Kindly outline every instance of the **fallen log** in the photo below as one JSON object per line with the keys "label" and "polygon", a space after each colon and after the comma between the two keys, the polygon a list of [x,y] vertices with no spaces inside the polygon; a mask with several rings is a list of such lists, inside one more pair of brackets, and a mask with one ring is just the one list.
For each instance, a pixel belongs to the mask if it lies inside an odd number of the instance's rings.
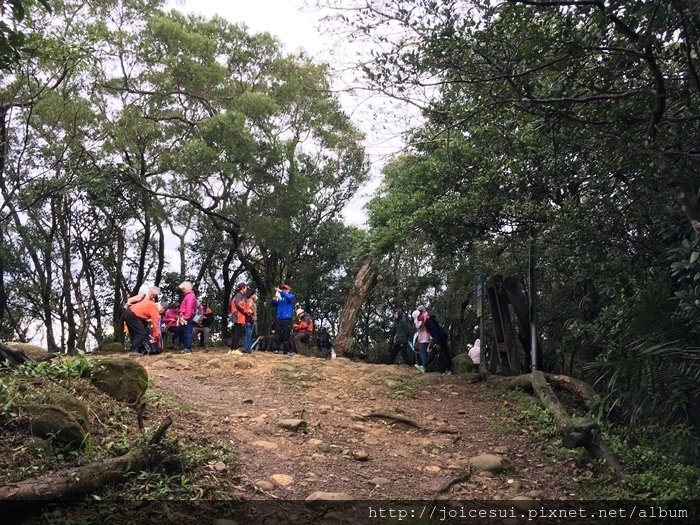
{"label": "fallen log", "polygon": [[603,460],[619,476],[624,476],[622,465],[611,450],[604,444],[598,432],[598,425],[595,421],[583,418],[570,416],[552,388],[554,386],[571,393],[583,400],[590,409],[597,407],[600,402],[600,397],[591,386],[582,381],[563,375],[546,374],[540,371],[535,371],[530,374],[524,374],[510,379],[503,383],[503,387],[510,389],[518,388],[536,394],[541,403],[553,417],[561,433],[563,446],[570,449],[577,448],[584,448],[595,457]]}
{"label": "fallen log", "polygon": [[172,419],[167,417],[146,446],[137,449],[125,455],[61,471],[45,476],[25,480],[0,486],[0,503],[33,502],[47,502],[75,498],[98,490],[107,484],[122,481],[141,471],[150,469],[154,466],[163,462],[163,454],[155,445],[159,444],[168,428],[172,423]]}
{"label": "fallen log", "polygon": [[577,432],[582,433],[589,433],[598,427],[595,421],[582,418],[572,417],[568,414],[564,406],[559,400],[552,387],[548,382],[544,374],[540,371],[533,371],[531,374],[531,382],[534,390],[544,407],[551,413],[562,432],[567,433]]}
{"label": "fallen log", "polygon": [[[601,402],[601,397],[592,386],[585,382],[569,376],[558,374],[553,374],[543,373],[547,381],[555,387],[570,393],[581,399],[589,410],[595,410]],[[531,393],[534,392],[532,383],[531,374],[523,374],[512,378],[502,384],[504,387],[510,389],[520,388]]]}

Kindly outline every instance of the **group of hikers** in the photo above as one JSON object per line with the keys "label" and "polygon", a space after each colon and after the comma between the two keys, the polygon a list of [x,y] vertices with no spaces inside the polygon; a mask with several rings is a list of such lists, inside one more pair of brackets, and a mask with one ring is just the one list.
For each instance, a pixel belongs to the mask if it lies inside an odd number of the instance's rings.
{"label": "group of hikers", "polygon": [[[182,295],[181,301],[167,306],[156,302],[160,291],[158,287],[143,285],[136,294],[128,299],[124,305],[123,322],[130,339],[130,349],[132,353],[143,355],[158,353],[164,348],[164,334],[170,334],[174,345],[183,353],[191,353],[195,339],[199,339],[200,346],[208,346],[213,319],[213,310],[205,303],[199,301],[190,282],[185,280],[178,287]],[[237,354],[250,354],[258,343],[260,348],[276,352],[283,351],[286,356],[299,352],[302,345],[310,345],[315,326],[312,317],[301,307],[294,308],[296,299],[287,283],[274,288],[275,294],[269,304],[276,312],[271,337],[260,337],[253,343],[257,330],[257,292],[241,281],[237,286],[229,307],[229,315],[231,331],[230,352]],[[332,354],[330,337],[319,337],[317,343],[320,352],[329,358]]]}
{"label": "group of hikers", "polygon": [[[160,291],[158,287],[141,286],[137,295],[129,298],[124,305],[123,321],[130,337],[130,348],[132,353],[146,355],[162,352],[164,333],[170,333],[175,347],[181,348],[181,353],[191,353],[195,338],[200,340],[200,346],[206,346],[209,341],[213,311],[206,304],[199,301],[190,282],[185,280],[178,287],[182,295],[181,301],[167,306],[156,302]],[[310,347],[314,328],[313,318],[301,307],[295,307],[296,297],[287,283],[274,288],[274,295],[267,305],[275,310],[275,319],[270,331],[270,336],[260,336],[254,341],[257,331],[258,311],[256,290],[242,282],[237,284],[234,295],[229,305],[229,316],[231,331],[230,352],[236,354],[251,354],[256,348],[290,356],[301,352],[302,346]],[[437,355],[441,356],[445,369],[442,374],[451,375],[453,370],[451,353],[446,330],[440,325],[435,315],[421,304],[410,316],[415,328],[415,334],[411,340],[411,330],[408,318],[403,309],[397,308],[392,312],[394,339],[389,355],[389,363],[393,363],[400,352],[406,365],[415,361],[415,367],[422,372],[426,372]],[[318,353],[324,357],[334,357],[331,340],[326,330],[321,330],[317,337]],[[414,352],[415,360],[409,356],[409,348]],[[436,346],[437,352],[429,351]]]}
{"label": "group of hikers", "polygon": [[444,375],[451,375],[453,370],[452,357],[448,342],[448,335],[446,331],[438,322],[436,316],[421,304],[412,312],[411,316],[415,329],[415,334],[412,341],[410,335],[410,326],[404,310],[400,308],[395,309],[392,316],[394,321],[394,341],[389,356],[389,364],[393,363],[400,352],[404,363],[409,364],[413,361],[409,355],[409,347],[413,350],[416,356],[416,362],[414,366],[423,373],[427,371],[437,354],[429,351],[432,345],[436,346],[445,366]]}

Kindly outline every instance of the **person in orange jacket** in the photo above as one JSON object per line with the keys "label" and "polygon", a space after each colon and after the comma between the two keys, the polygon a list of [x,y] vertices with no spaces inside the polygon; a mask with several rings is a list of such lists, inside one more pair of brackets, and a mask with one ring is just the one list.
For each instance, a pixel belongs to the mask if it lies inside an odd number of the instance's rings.
{"label": "person in orange jacket", "polygon": [[142,354],[149,353],[147,342],[148,335],[147,328],[149,319],[151,323],[151,336],[154,343],[159,346],[161,337],[160,324],[160,310],[163,308],[152,300],[151,295],[131,305],[130,308],[124,310],[123,317],[129,331],[131,344],[130,351]]}
{"label": "person in orange jacket", "polygon": [[230,350],[234,352],[240,351],[243,343],[243,339],[245,335],[245,327],[247,320],[252,317],[252,312],[247,301],[247,284],[242,282],[237,284],[237,291],[232,300],[230,306],[230,316],[233,324]]}

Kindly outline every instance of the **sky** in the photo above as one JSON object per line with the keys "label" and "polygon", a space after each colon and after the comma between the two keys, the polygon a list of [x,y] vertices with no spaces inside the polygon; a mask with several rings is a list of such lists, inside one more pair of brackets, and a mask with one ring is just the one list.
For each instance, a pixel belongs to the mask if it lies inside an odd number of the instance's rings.
{"label": "sky", "polygon": [[[352,57],[355,51],[347,43],[330,34],[320,20],[324,13],[309,7],[309,0],[170,0],[170,6],[182,12],[196,14],[208,18],[218,15],[232,22],[245,24],[252,32],[269,32],[281,42],[287,52],[292,53],[303,50],[312,58],[321,62],[327,62],[343,70],[349,66],[351,59],[342,57]],[[381,181],[381,170],[387,159],[400,150],[403,144],[400,137],[402,130],[385,124],[393,119],[377,117],[385,108],[387,112],[396,110],[395,102],[364,94],[360,96],[342,93],[339,98],[345,110],[351,117],[356,126],[366,134],[365,146],[371,163],[371,179],[343,211],[346,224],[361,226],[367,221],[363,207]],[[349,80],[337,76],[336,81],[337,89],[347,87]]]}

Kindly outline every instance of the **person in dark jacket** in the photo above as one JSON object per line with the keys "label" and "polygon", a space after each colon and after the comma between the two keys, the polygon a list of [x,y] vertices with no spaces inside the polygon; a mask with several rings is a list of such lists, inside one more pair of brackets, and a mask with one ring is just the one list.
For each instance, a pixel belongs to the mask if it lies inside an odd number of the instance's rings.
{"label": "person in dark jacket", "polygon": [[404,364],[411,365],[408,353],[408,343],[410,338],[409,325],[404,311],[400,308],[396,308],[393,313],[392,316],[394,320],[394,340],[389,357],[388,364],[393,364],[399,352],[401,353]]}

